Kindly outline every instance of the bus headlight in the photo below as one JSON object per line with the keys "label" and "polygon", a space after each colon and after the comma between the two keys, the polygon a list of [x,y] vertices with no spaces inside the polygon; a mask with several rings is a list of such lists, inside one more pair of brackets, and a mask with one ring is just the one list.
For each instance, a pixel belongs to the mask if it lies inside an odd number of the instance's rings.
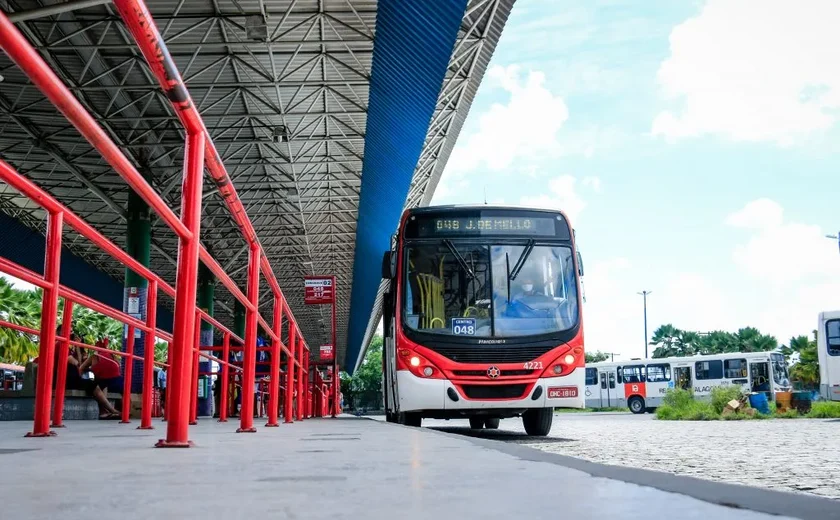
{"label": "bus headlight", "polygon": [[553,369],[554,373],[559,375],[562,371],[562,368],[564,368],[560,365],[554,365]]}
{"label": "bus headlight", "polygon": [[433,368],[428,366],[424,368],[423,373],[426,377],[430,377],[434,372]]}
{"label": "bus headlight", "polygon": [[411,366],[416,367],[420,365],[420,358],[416,356],[414,356],[410,358],[410,362]]}
{"label": "bus headlight", "polygon": [[571,354],[567,354],[564,358],[564,363],[567,365],[572,365],[575,361],[575,357]]}

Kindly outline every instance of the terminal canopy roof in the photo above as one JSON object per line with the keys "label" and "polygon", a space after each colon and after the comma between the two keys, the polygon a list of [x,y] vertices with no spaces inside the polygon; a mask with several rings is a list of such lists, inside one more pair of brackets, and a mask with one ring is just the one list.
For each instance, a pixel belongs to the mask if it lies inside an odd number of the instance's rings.
{"label": "terminal canopy roof", "polygon": [[[317,346],[329,340],[329,307],[303,305],[303,275],[332,273],[338,277],[338,360],[352,371],[378,322],[379,261],[404,207],[428,204],[512,6],[511,0],[149,0],[148,6],[218,148],[309,345],[317,352]],[[111,5],[104,0],[75,0],[46,9],[39,0],[6,0],[1,7],[95,118],[176,212],[180,206],[184,132],[148,66]],[[4,54],[0,58],[0,156],[118,244],[125,247],[128,187]],[[238,283],[244,288],[248,250],[214,185],[205,182],[201,240]],[[153,217],[151,268],[174,284],[177,247],[176,236]],[[0,186],[0,210],[40,233],[45,232],[45,212],[6,186]],[[106,274],[123,281],[126,270],[84,239],[68,235],[66,247]],[[216,316],[227,325],[232,321],[233,298],[219,285],[216,292]],[[263,281],[261,301],[263,316],[271,317],[270,289]]]}

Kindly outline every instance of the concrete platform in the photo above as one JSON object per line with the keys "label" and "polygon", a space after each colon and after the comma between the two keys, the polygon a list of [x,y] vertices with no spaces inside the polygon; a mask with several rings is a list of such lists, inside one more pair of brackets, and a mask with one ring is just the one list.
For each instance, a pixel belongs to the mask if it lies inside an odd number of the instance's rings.
{"label": "concrete platform", "polygon": [[207,418],[191,429],[196,448],[181,450],[151,448],[164,431],[159,421],[154,431],[137,431],[137,423],[126,425],[101,421],[73,421],[53,439],[23,439],[30,422],[0,422],[0,517],[25,519],[58,518],[64,520],[102,518],[139,519],[232,518],[315,519],[565,519],[612,518],[648,520],[659,517],[706,520],[796,518],[827,520],[840,517],[840,504],[832,500],[705,481],[661,473],[600,465],[497,441],[465,437],[428,429],[412,429],[371,420],[347,417],[306,421],[250,434],[235,434],[236,423],[219,424]]}

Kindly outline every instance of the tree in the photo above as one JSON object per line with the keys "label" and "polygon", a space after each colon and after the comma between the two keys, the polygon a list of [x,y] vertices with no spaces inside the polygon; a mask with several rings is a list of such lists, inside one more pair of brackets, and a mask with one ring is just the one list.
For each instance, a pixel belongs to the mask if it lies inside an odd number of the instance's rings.
{"label": "tree", "polygon": [[588,352],[588,350],[585,354],[585,363],[594,363],[604,361],[610,359],[610,354],[604,352],[600,351]]}
{"label": "tree", "polygon": [[356,392],[365,392],[380,391],[381,387],[382,373],[382,351],[384,342],[383,337],[377,334],[372,338],[364,359],[356,374],[352,377],[351,389]]}
{"label": "tree", "polygon": [[789,359],[796,355],[797,359],[789,370],[792,382],[800,383],[803,386],[813,388],[819,385],[820,380],[817,345],[817,331],[813,331],[814,339],[810,341],[807,336],[802,335],[790,339],[789,345],[781,347],[781,352]]}
{"label": "tree", "polygon": [[671,324],[665,324],[655,330],[649,344],[656,347],[652,355],[655,358],[671,357],[680,355],[677,346],[677,338],[681,331]]}
{"label": "tree", "polygon": [[[40,315],[41,307],[39,291],[25,291],[14,288],[6,278],[0,276],[0,318],[13,324],[34,329],[38,329],[40,325]],[[28,334],[4,327],[0,327],[0,361],[12,363],[24,364],[37,354],[38,350],[37,336]]]}

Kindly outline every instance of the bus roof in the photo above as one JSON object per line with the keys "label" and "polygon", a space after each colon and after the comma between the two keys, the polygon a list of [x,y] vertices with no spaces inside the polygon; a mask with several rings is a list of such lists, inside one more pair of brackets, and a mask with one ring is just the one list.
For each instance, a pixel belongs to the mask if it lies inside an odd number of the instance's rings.
{"label": "bus roof", "polygon": [[694,362],[709,360],[719,359],[723,360],[728,359],[764,359],[769,358],[771,354],[781,354],[776,351],[765,351],[763,352],[740,352],[676,357],[637,359],[617,361],[606,361],[594,363],[587,363],[586,366],[596,368],[616,366],[623,366],[643,364]]}
{"label": "bus roof", "polygon": [[490,205],[484,204],[466,204],[464,205],[444,205],[417,207],[407,209],[406,211],[411,214],[433,213],[438,211],[467,210],[517,210],[548,213],[555,214],[565,214],[562,210],[514,205],[506,205],[494,204]]}

